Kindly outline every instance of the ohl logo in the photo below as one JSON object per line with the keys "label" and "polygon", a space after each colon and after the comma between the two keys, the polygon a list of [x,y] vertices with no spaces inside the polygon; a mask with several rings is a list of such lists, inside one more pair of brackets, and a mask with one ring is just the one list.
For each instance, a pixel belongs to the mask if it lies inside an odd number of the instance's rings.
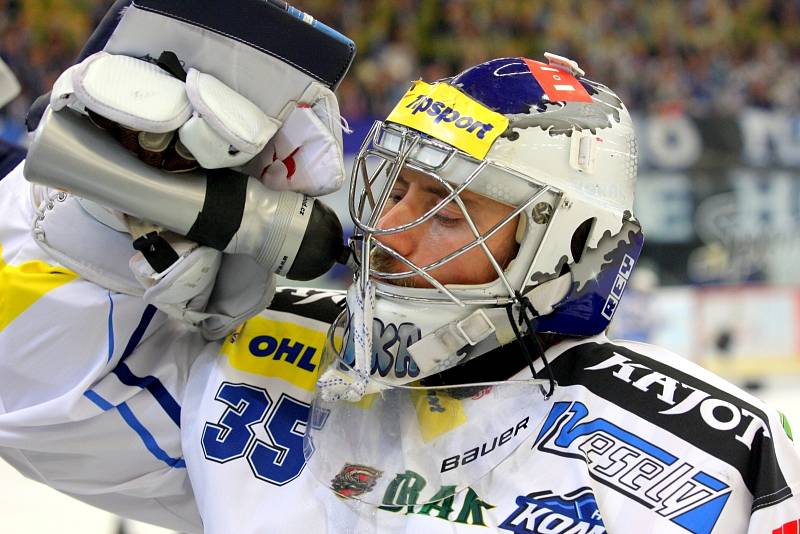
{"label": "ohl logo", "polygon": [[549,491],[532,493],[525,496],[519,496],[516,500],[517,509],[499,525],[499,528],[519,534],[533,534],[545,532],[556,534],[564,533],[605,534],[606,532],[595,498],[590,488],[584,487],[563,496],[559,496]]}
{"label": "ohl logo", "polygon": [[316,369],[316,365],[311,361],[316,352],[316,348],[312,346],[307,346],[298,341],[294,341],[289,338],[283,338],[279,340],[271,336],[265,335],[254,337],[249,344],[249,350],[252,355],[259,358],[272,356],[273,360],[282,360],[294,365],[306,371],[312,372]]}

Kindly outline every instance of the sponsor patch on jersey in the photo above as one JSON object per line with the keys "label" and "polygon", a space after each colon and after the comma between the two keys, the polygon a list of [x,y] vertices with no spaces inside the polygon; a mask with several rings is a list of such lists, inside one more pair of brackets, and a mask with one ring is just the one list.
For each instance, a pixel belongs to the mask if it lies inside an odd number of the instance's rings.
{"label": "sponsor patch on jersey", "polygon": [[582,402],[555,402],[536,439],[535,448],[543,452],[586,461],[589,475],[593,478],[694,534],[707,534],[711,532],[723,510],[731,493],[729,485],[719,478],[682,459],[658,445],[605,419],[591,416],[587,407]]}
{"label": "sponsor patch on jersey", "polygon": [[508,119],[500,113],[495,112],[479,103],[449,84],[444,83],[430,84],[417,80],[411,87],[389,115],[387,120],[413,128],[456,147],[478,159],[483,159],[493,143],[505,130],[508,125]]}
{"label": "sponsor patch on jersey", "polygon": [[6,264],[2,257],[2,245],[0,245],[0,332],[4,329],[13,321],[46,293],[77,278],[77,274],[63,267],[46,263],[42,261],[30,261],[14,266]]}
{"label": "sponsor patch on jersey", "polygon": [[758,406],[731,391],[721,389],[702,379],[702,373],[692,374],[682,371],[660,361],[613,343],[586,343],[564,352],[551,366],[561,386],[580,385],[595,395],[671,434],[738,470],[753,499],[753,508],[773,505],[791,497],[773,442],[773,431],[766,413]]}
{"label": "sponsor patch on jersey", "polygon": [[247,321],[242,327],[227,338],[221,349],[231,366],[237,369],[262,376],[279,378],[308,391],[313,391],[318,373],[318,367],[325,342],[325,332],[301,326],[290,322],[276,321],[257,316]]}
{"label": "sponsor patch on jersey", "polygon": [[500,529],[508,530],[517,534],[535,534],[543,532],[556,534],[569,533],[596,534],[605,534],[606,530],[594,495],[589,487],[584,487],[563,496],[558,495],[552,492],[537,492],[524,496],[517,497],[516,501],[517,509],[499,525]]}
{"label": "sponsor patch on jersey", "polygon": [[494,509],[495,505],[489,503],[480,498],[473,488],[469,487],[464,491],[456,491],[456,486],[447,484],[436,487],[431,484],[421,475],[411,470],[397,474],[388,485],[382,499],[382,503],[379,509],[387,512],[422,515],[464,525],[487,526],[484,511]]}

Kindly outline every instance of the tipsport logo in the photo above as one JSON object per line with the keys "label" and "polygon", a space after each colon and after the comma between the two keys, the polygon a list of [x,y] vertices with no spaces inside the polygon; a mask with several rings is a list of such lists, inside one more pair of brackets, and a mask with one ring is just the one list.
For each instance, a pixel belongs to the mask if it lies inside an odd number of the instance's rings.
{"label": "tipsport logo", "polygon": [[538,492],[516,498],[517,509],[499,525],[499,528],[519,534],[534,534],[542,532],[557,534],[566,533],[605,534],[606,532],[595,498],[590,488],[584,487],[563,496],[559,496],[551,492]]}
{"label": "tipsport logo", "polygon": [[483,159],[495,140],[508,126],[508,120],[505,116],[490,109],[452,86],[445,83],[429,84],[419,81],[414,83],[410,89],[387,117],[388,121],[406,126],[445,142],[479,159]]}
{"label": "tipsport logo", "polygon": [[586,406],[579,402],[556,402],[551,410],[536,440],[535,448],[544,452],[586,461],[590,476],[694,534],[708,534],[713,529],[731,493],[730,487],[722,481],[686,462],[662,448],[602,418],[592,419]]}
{"label": "tipsport logo", "polygon": [[467,115],[463,115],[455,109],[442,101],[434,99],[424,94],[420,94],[410,103],[404,107],[411,109],[411,115],[423,112],[432,117],[433,124],[444,123],[452,123],[454,127],[475,135],[479,139],[484,139],[487,132],[494,130],[494,125],[490,123],[485,123]]}

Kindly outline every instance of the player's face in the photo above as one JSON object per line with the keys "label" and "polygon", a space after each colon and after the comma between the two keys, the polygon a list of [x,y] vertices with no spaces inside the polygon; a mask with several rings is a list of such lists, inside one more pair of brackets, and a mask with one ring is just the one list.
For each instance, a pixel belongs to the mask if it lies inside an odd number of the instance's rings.
{"label": "player's face", "polygon": [[[380,241],[420,267],[440,259],[475,239],[474,235],[459,206],[454,202],[450,202],[439,210],[431,219],[406,231],[377,237]],[[401,172],[378,224],[379,228],[390,228],[411,222],[422,216],[447,196],[447,191],[435,180],[419,172],[406,168]],[[497,278],[497,274],[481,247],[477,246],[430,272],[433,277],[442,284],[478,284],[490,282]],[[459,195],[480,234],[485,233],[510,214],[513,208],[473,192],[465,191]],[[514,238],[517,224],[515,219],[501,227],[486,243],[491,252],[501,267],[505,267],[517,252],[518,246]],[[372,258],[372,266],[377,270],[387,272],[407,271],[408,267],[379,250]],[[429,283],[421,276],[395,281],[396,284],[417,287],[430,287]]]}

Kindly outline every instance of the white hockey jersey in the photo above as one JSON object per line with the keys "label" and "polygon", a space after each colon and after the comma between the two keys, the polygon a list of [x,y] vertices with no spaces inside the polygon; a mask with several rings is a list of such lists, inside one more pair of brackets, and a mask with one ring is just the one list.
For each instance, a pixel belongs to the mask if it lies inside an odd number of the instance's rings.
{"label": "white hockey jersey", "polygon": [[[215,534],[380,532],[471,533],[487,532],[542,533],[797,533],[800,514],[800,465],[797,452],[777,412],[746,393],[677,356],[649,345],[610,341],[603,336],[556,345],[547,351],[559,386],[550,400],[532,399],[525,442],[488,475],[457,495],[432,485],[412,470],[396,473],[378,508],[352,507],[317,481],[306,468],[302,445],[325,333],[344,301],[340,293],[293,289],[279,291],[272,306],[222,342],[211,343],[133,297],[113,293],[83,280],[46,257],[30,236],[34,208],[19,168],[0,182],[0,454],[24,474],[84,501],[119,514],[183,531]],[[474,435],[474,446],[455,455],[454,465],[502,445],[502,435]],[[471,411],[466,416],[491,418],[493,414]]]}

